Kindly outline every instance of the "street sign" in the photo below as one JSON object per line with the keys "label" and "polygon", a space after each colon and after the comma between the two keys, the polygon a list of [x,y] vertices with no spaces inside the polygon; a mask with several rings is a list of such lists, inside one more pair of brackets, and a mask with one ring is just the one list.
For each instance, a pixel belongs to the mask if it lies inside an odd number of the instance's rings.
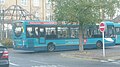
{"label": "street sign", "polygon": [[105,46],[104,39],[104,35],[105,29],[106,27],[104,22],[101,22],[99,26],[99,29],[102,33],[103,45],[103,57],[105,57]]}
{"label": "street sign", "polygon": [[102,32],[106,31],[105,30],[105,25],[102,21],[99,26],[99,30]]}

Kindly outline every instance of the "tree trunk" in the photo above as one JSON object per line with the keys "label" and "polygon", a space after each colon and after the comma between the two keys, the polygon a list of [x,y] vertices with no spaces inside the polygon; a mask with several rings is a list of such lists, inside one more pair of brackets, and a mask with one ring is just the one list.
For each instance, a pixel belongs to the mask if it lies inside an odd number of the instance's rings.
{"label": "tree trunk", "polygon": [[82,51],[80,52],[84,51],[83,42],[83,25],[80,25],[79,38],[79,51]]}

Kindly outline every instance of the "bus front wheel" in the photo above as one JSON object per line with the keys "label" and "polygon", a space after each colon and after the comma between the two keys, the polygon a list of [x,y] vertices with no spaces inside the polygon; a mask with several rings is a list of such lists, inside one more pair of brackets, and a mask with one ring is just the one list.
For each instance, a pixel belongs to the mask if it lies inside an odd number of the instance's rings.
{"label": "bus front wheel", "polygon": [[53,52],[55,49],[55,45],[54,44],[50,44],[47,46],[47,49],[49,52]]}
{"label": "bus front wheel", "polygon": [[101,41],[98,41],[96,44],[97,48],[102,48],[103,46]]}

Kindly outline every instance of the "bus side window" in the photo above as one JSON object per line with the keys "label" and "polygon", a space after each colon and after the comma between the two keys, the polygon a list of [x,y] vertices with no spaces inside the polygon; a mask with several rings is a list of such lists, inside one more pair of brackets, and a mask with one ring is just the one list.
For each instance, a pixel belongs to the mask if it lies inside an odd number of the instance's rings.
{"label": "bus side window", "polygon": [[35,27],[35,37],[39,37],[38,28],[39,27]]}
{"label": "bus side window", "polygon": [[87,37],[87,29],[85,27],[83,37],[85,40]]}
{"label": "bus side window", "polygon": [[55,32],[53,31],[52,30],[51,35],[55,35]]}
{"label": "bus side window", "polygon": [[58,27],[58,31],[57,29],[58,33],[58,38],[69,38],[69,28],[67,27]]}
{"label": "bus side window", "polygon": [[44,28],[40,28],[39,31],[39,35],[40,37],[44,37],[45,35]]}
{"label": "bus side window", "polygon": [[61,33],[59,37],[59,38],[63,38],[63,34]]}
{"label": "bus side window", "polygon": [[51,31],[51,38],[56,38],[56,36],[55,31]]}
{"label": "bus side window", "polygon": [[58,33],[58,38],[62,38],[63,35],[61,30],[59,26],[57,31]]}
{"label": "bus side window", "polygon": [[72,38],[78,38],[79,34],[79,30],[78,32],[79,28],[77,27],[73,27],[75,28],[70,28],[71,33],[70,36]]}
{"label": "bus side window", "polygon": [[56,27],[48,27],[44,28],[46,29],[46,38],[48,39],[52,39],[57,38],[56,33]]}
{"label": "bus side window", "polygon": [[73,31],[71,34],[72,39],[73,38],[75,38],[75,35]]}
{"label": "bus side window", "polygon": [[90,28],[88,29],[87,30],[87,34],[90,39],[93,35],[92,29]]}

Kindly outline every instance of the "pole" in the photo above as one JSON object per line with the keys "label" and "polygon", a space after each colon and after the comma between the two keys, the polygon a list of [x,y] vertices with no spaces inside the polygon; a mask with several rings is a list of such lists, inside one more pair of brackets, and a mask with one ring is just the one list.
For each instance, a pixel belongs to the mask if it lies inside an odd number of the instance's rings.
{"label": "pole", "polygon": [[1,20],[1,24],[0,27],[1,25],[0,29],[1,28],[0,32],[1,30],[1,35],[0,36],[2,41],[2,28],[3,30],[2,25],[2,18]]}
{"label": "pole", "polygon": [[[18,17],[17,14],[17,7],[16,9],[16,21]],[[17,5],[17,0],[16,1],[16,7]],[[12,18],[12,20],[13,20],[13,19]]]}
{"label": "pole", "polygon": [[102,32],[103,40],[103,57],[105,57],[105,48],[104,37],[104,32]]}
{"label": "pole", "polygon": [[[3,23],[2,19],[3,17],[2,16],[4,15],[0,16],[1,26],[1,41],[2,39],[2,21]],[[2,14],[2,7],[0,7],[0,11],[1,9],[0,14]]]}
{"label": "pole", "polygon": [[46,1],[42,0],[42,8],[43,6],[42,10],[43,16],[43,20],[47,19],[45,17],[45,2]]}
{"label": "pole", "polygon": [[16,6],[17,4],[17,0],[16,1]]}
{"label": "pole", "polygon": [[31,19],[31,0],[30,1],[30,21]]}

